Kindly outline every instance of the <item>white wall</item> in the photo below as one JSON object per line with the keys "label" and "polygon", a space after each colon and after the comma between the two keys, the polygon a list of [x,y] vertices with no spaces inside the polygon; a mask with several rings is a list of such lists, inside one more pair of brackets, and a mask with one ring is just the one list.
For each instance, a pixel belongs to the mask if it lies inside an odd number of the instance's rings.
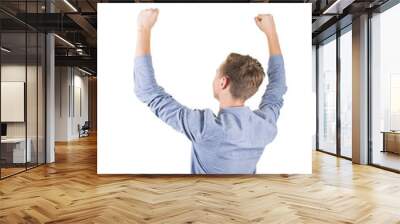
{"label": "white wall", "polygon": [[[26,73],[26,69],[25,65],[13,64],[7,64],[1,66],[1,81],[4,82],[22,82],[26,83],[25,77]],[[8,135],[19,137],[21,137],[25,136],[25,128],[24,122],[7,122],[8,126],[7,131],[9,132]],[[30,71],[34,68],[32,66],[28,66],[28,74],[32,74],[31,73]],[[1,108],[3,114],[9,108]],[[21,108],[23,111],[24,113],[24,108]]]}
{"label": "white wall", "polygon": [[[75,99],[74,106],[72,110],[72,114],[71,125],[72,129],[71,130],[71,134],[74,138],[78,138],[79,136],[78,128],[78,124],[82,126],[86,120],[87,122],[88,120],[88,78],[86,75],[85,77],[81,76],[82,73],[75,69],[74,72],[74,94],[76,94],[72,97]],[[75,72],[79,72],[78,74]],[[81,111],[78,110],[80,109]]]}
{"label": "white wall", "polygon": [[[25,77],[26,79],[26,72],[27,72],[29,84],[31,86],[36,86],[36,81],[32,76],[36,76],[36,66],[29,66],[25,67],[25,65],[13,64],[1,65],[1,81],[4,82],[11,81],[26,82]],[[32,111],[36,111],[36,88],[27,88],[27,107],[28,112],[27,116],[29,124],[28,125],[28,138],[29,134],[36,130],[36,126],[30,122],[34,121],[35,125],[36,123],[36,113],[32,113]],[[25,122],[7,122],[7,137],[25,137]],[[2,108],[2,110],[6,110],[6,108]],[[35,104],[30,104],[33,102]]]}
{"label": "white wall", "polygon": [[[55,120],[56,125],[55,138],[56,141],[67,141],[79,138],[78,124],[83,125],[84,122],[88,120],[88,78],[81,72],[77,69],[72,67],[56,67],[55,100]],[[79,108],[81,104],[81,113]]]}

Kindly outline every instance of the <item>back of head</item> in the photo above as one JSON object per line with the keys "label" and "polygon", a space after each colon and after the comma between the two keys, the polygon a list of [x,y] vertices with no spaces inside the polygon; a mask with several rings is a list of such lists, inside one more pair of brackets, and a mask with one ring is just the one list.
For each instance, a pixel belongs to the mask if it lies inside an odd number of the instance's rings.
{"label": "back of head", "polygon": [[261,64],[255,59],[248,55],[243,55],[235,53],[230,53],[226,59],[221,68],[222,73],[228,77],[230,81],[230,92],[233,98],[244,100],[246,100],[252,96],[256,93],[263,80],[265,76],[264,70]]}

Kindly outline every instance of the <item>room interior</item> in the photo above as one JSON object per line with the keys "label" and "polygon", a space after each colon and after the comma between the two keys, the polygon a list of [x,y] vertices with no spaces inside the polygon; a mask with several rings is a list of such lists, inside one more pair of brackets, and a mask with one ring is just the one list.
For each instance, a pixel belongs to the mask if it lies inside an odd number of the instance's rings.
{"label": "room interior", "polygon": [[1,133],[0,158],[0,223],[92,222],[99,223],[123,222],[134,223],[250,223],[400,223],[400,193],[400,66],[398,62],[400,47],[397,25],[400,20],[400,5],[398,0],[292,0],[241,1],[248,2],[290,3],[294,4],[309,3],[312,7],[313,89],[315,93],[315,132],[312,155],[313,175],[235,175],[231,176],[139,175],[96,175],[97,151],[97,3],[127,3],[131,0],[1,0],[0,5],[0,112]]}
{"label": "room interior", "polygon": [[44,60],[43,56],[44,35],[36,32],[25,33],[1,33],[1,43],[7,46],[7,51],[2,51],[1,62],[2,60],[1,71],[1,127],[2,131],[1,138],[1,171],[3,177],[29,169],[44,163],[44,138],[45,134],[44,108],[45,81],[43,72]]}

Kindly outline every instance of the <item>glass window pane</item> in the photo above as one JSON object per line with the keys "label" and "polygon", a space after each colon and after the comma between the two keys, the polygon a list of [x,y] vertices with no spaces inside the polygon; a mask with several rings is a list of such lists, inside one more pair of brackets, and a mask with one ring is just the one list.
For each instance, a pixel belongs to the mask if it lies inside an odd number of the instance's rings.
{"label": "glass window pane", "polygon": [[27,109],[27,141],[31,152],[30,157],[27,164],[28,168],[33,167],[37,165],[37,134],[38,130],[37,119],[38,114],[37,107],[38,90],[37,86],[38,74],[38,69],[37,65],[38,61],[38,51],[37,47],[38,43],[37,32],[30,32],[26,34],[28,39],[27,44],[27,81]]}
{"label": "glass window pane", "polygon": [[399,109],[400,105],[400,64],[398,60],[400,57],[400,34],[395,27],[398,27],[398,21],[400,21],[400,4],[380,14],[374,15],[372,19],[372,73],[371,81],[372,89],[372,97],[371,101],[372,105],[371,117],[372,121],[371,129],[372,135],[372,163],[393,169],[400,170],[400,113]]}
{"label": "glass window pane", "polygon": [[340,76],[340,107],[341,115],[340,113],[341,127],[341,155],[351,158],[352,156],[352,34],[351,30],[340,37]]}
{"label": "glass window pane", "polygon": [[25,104],[26,82],[26,34],[21,32],[22,33],[1,33],[1,47],[8,50],[1,50],[2,57],[1,58],[1,126],[2,124],[1,154],[2,178],[25,170],[26,162],[30,160],[30,152],[29,143],[27,151],[26,136]]}
{"label": "glass window pane", "polygon": [[38,43],[38,81],[38,137],[38,164],[42,164],[45,163],[45,79],[45,61],[46,57],[45,50],[45,36],[43,33],[39,33],[38,38],[39,38]]}
{"label": "glass window pane", "polygon": [[318,64],[319,68],[318,75],[318,89],[319,95],[318,99],[319,127],[318,133],[319,135],[318,141],[319,149],[327,152],[336,153],[336,42],[337,41],[333,40],[323,45],[320,45],[318,49]]}
{"label": "glass window pane", "polygon": [[[28,27],[0,11],[0,17],[8,22],[6,23],[0,23],[0,29],[1,61],[0,59],[1,73],[1,104],[0,108],[1,114],[1,129],[2,137],[0,147],[0,179],[35,166],[45,162],[45,65],[45,35],[39,32],[32,27]],[[45,12],[45,0],[38,1],[1,1],[0,6],[13,14],[34,13],[41,13]]]}

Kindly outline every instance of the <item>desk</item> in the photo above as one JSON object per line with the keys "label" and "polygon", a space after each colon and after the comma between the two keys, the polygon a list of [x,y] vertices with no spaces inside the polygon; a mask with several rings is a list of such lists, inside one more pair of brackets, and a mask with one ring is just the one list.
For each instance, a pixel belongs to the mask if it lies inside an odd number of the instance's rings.
{"label": "desk", "polygon": [[2,157],[9,163],[20,163],[31,162],[31,146],[32,142],[30,138],[27,138],[27,142],[26,153],[25,155],[25,138],[7,138],[5,139],[1,139],[2,151]]}
{"label": "desk", "polygon": [[381,152],[390,152],[400,154],[400,131],[385,131],[380,133],[383,133],[383,151]]}

